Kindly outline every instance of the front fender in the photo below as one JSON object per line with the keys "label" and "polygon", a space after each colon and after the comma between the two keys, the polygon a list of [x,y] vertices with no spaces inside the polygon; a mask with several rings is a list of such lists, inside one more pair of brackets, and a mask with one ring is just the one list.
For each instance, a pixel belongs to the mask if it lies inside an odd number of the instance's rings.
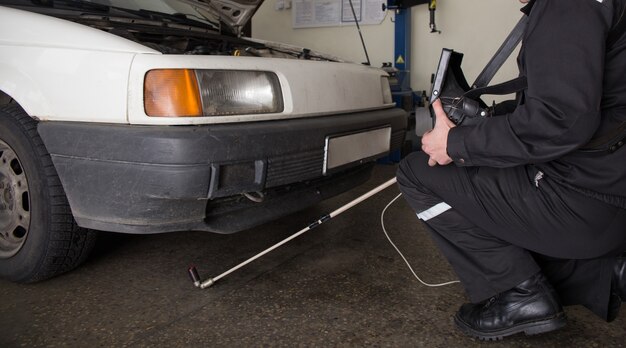
{"label": "front fender", "polygon": [[82,121],[120,123],[127,123],[128,76],[131,64],[136,54],[160,54],[146,47],[108,33],[82,25],[47,16],[0,6],[0,90],[15,99],[29,115],[45,120]]}

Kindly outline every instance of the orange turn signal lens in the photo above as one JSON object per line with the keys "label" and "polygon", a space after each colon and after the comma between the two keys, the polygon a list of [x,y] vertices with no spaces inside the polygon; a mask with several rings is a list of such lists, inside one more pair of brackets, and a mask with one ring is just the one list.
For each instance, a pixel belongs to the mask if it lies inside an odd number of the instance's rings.
{"label": "orange turn signal lens", "polygon": [[189,117],[202,116],[202,104],[195,72],[189,69],[158,69],[148,71],[145,77],[144,84],[144,105],[145,111],[148,116],[164,117]]}

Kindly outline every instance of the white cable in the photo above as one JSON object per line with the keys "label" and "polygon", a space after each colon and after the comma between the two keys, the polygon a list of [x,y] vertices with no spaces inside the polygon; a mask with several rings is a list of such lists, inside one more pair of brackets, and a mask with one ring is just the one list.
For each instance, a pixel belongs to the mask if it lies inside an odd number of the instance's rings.
{"label": "white cable", "polygon": [[438,287],[450,285],[455,283],[459,283],[458,280],[441,283],[437,284],[432,284],[424,282],[415,272],[410,264],[402,253],[399,249],[393,242],[389,236],[385,228],[384,223],[384,215],[386,211],[402,194],[400,193],[392,200],[391,200],[383,210],[381,214],[380,220],[383,231],[388,240],[402,258],[416,279],[422,284],[429,287]]}

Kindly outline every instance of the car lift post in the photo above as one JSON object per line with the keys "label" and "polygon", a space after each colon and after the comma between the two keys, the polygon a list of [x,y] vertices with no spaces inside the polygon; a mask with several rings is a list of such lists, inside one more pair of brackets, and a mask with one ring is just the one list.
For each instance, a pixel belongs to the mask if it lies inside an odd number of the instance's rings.
{"label": "car lift post", "polygon": [[[441,33],[436,27],[435,20],[436,0],[387,0],[387,4],[383,4],[383,10],[392,10],[394,14],[394,63],[383,63],[383,67],[390,75],[390,86],[393,100],[397,106],[408,113],[409,128],[407,132],[407,140],[412,150],[420,150],[420,136],[427,130],[432,128],[432,120],[429,109],[423,107],[427,101],[425,90],[419,94],[412,90],[410,80],[411,58],[412,7],[417,5],[428,4],[430,13],[430,33]],[[395,158],[392,154],[387,162],[398,162],[400,158]]]}

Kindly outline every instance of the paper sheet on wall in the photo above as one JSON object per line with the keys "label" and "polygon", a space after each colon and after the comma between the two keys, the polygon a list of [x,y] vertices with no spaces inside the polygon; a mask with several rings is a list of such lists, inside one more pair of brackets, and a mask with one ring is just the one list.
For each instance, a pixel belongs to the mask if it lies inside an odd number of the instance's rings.
{"label": "paper sheet on wall", "polygon": [[385,17],[386,12],[382,10],[383,0],[352,0],[352,4],[354,9],[354,14],[353,13],[349,0],[294,0],[292,3],[292,16],[294,28],[304,28],[334,26],[350,25],[354,25],[354,15],[355,13],[359,24],[380,24]]}

